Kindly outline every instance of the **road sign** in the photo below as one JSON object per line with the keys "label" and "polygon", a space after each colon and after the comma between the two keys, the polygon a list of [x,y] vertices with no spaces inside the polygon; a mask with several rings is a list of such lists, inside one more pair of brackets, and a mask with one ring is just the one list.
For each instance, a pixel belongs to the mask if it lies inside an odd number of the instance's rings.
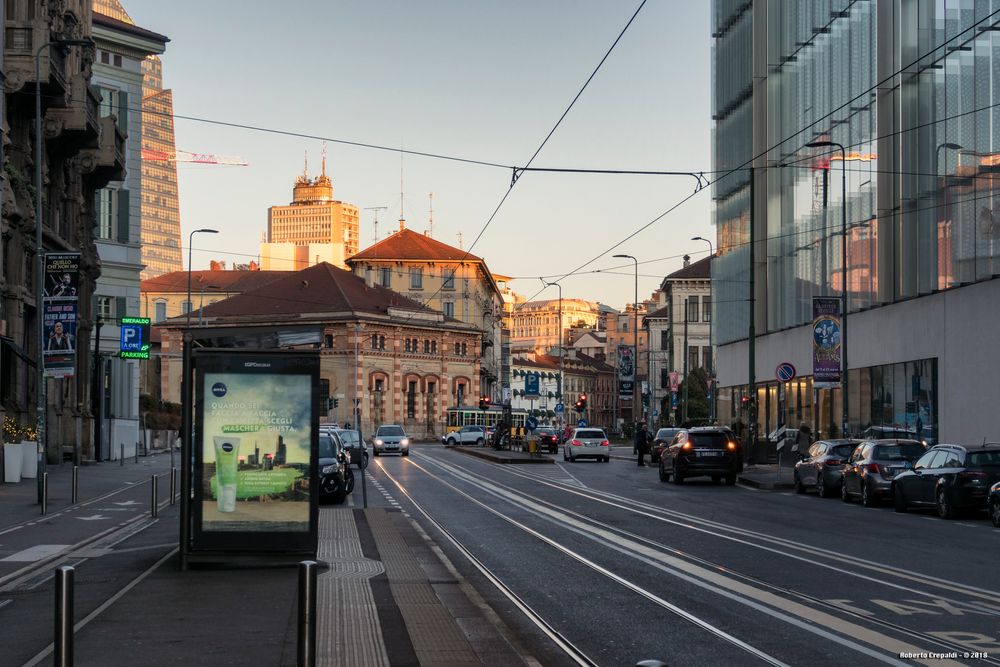
{"label": "road sign", "polygon": [[555,413],[559,414],[564,412],[564,405],[560,402],[555,405],[554,409]]}
{"label": "road sign", "polygon": [[671,395],[671,407],[675,410],[678,406],[678,395],[675,391]]}
{"label": "road sign", "polygon": [[526,428],[531,431],[534,431],[538,425],[536,417],[529,416],[526,420]]}
{"label": "road sign", "polygon": [[776,367],[775,374],[776,379],[782,382],[788,382],[795,378],[796,372],[795,366],[788,362],[782,362]]}
{"label": "road sign", "polygon": [[577,427],[580,428],[584,428],[588,426],[588,423],[586,419],[579,419],[577,423]]}
{"label": "road sign", "polygon": [[150,318],[128,317],[121,317],[120,322],[121,335],[120,342],[120,358],[145,359],[150,359],[150,330],[151,322]]}
{"label": "road sign", "polygon": [[527,397],[539,397],[540,377],[539,372],[529,372],[524,377],[524,395]]}

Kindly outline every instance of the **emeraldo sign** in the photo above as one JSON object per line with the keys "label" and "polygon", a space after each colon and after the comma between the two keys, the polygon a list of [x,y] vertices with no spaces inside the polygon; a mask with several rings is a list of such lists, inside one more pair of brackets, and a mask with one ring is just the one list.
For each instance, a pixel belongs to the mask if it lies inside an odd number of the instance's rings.
{"label": "emeraldo sign", "polygon": [[120,359],[139,359],[148,360],[150,356],[150,328],[151,322],[150,318],[124,317],[120,320],[121,335],[120,340]]}

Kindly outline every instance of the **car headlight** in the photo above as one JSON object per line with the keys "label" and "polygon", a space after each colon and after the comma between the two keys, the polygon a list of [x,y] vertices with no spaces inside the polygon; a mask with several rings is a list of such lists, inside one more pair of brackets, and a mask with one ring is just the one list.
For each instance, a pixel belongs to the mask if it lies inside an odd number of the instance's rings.
{"label": "car headlight", "polygon": [[322,468],[321,472],[324,474],[331,474],[337,472],[337,465],[329,465]]}
{"label": "car headlight", "polygon": [[404,438],[400,441],[400,445],[405,446],[406,446],[409,444],[409,440],[408,438]]}
{"label": "car headlight", "polygon": [[374,442],[375,445],[382,445],[383,443],[384,442],[380,439],[375,439]]}

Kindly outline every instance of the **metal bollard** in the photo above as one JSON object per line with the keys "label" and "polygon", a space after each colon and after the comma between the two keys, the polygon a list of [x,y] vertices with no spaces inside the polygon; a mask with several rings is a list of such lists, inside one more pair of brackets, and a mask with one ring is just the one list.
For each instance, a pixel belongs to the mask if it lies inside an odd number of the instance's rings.
{"label": "metal bollard", "polygon": [[153,518],[157,518],[158,508],[158,482],[157,475],[153,474],[151,477],[151,515]]}
{"label": "metal bollard", "polygon": [[120,466],[124,466],[124,444],[120,442]]}
{"label": "metal bollard", "polygon": [[175,505],[175,498],[176,476],[177,469],[171,466],[170,477],[170,505]]}
{"label": "metal bollard", "polygon": [[298,591],[297,663],[297,667],[316,667],[316,627],[317,623],[316,612],[317,600],[316,596],[317,586],[318,562],[308,560],[299,562]]}
{"label": "metal bollard", "polygon": [[58,667],[72,667],[73,663],[74,597],[74,568],[70,566],[61,566],[56,569],[55,578],[55,616],[54,639],[54,664]]}
{"label": "metal bollard", "polygon": [[79,499],[78,492],[78,465],[73,465],[72,476],[71,499],[72,504],[77,504]]}
{"label": "metal bollard", "polygon": [[138,446],[139,444],[137,441],[135,444],[134,458],[134,462],[137,464],[138,463],[139,455],[139,450]]}
{"label": "metal bollard", "polygon": [[42,475],[42,491],[41,514],[43,516],[47,514],[48,486],[48,473],[44,472]]}

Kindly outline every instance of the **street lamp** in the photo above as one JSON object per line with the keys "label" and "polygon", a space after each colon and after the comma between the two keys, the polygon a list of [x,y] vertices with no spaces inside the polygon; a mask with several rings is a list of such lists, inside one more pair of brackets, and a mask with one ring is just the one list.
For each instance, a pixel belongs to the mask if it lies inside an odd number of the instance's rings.
{"label": "street lamp", "polygon": [[[709,403],[709,408],[710,412],[709,417],[713,423],[715,419],[715,392],[714,353],[713,328],[713,317],[711,312],[709,312],[709,335],[710,363],[709,374],[711,382],[711,387],[712,399]],[[710,240],[699,236],[691,238],[692,241],[702,241],[708,243],[710,248],[710,257],[714,257],[714,246]],[[709,278],[710,286],[710,304],[715,302],[712,290],[711,259],[710,261],[710,274]]]}
{"label": "street lamp", "polygon": [[74,39],[48,41],[38,48],[35,55],[35,230],[36,271],[37,277],[35,288],[37,337],[38,347],[36,368],[37,376],[36,401],[36,443],[42,470],[38,470],[38,502],[42,503],[44,469],[47,453],[46,411],[47,403],[47,390],[44,372],[43,350],[44,346],[44,325],[43,300],[44,272],[42,191],[42,141],[40,56],[42,51],[50,47],[93,46],[92,40]]}
{"label": "street lamp", "polygon": [[848,237],[847,232],[846,170],[846,150],[842,144],[826,140],[811,142],[805,145],[811,148],[831,147],[840,149],[841,154],[842,178],[842,199],[841,203],[842,215],[841,229],[842,243],[841,251],[842,257],[841,296],[842,302],[841,325],[842,368],[841,384],[842,398],[842,427],[841,436],[846,438],[848,430],[848,357],[847,322],[848,317],[847,266],[848,255],[847,250]]}
{"label": "street lamp", "polygon": [[637,324],[638,318],[638,264],[637,259],[633,256],[625,254],[615,254],[613,258],[627,258],[632,259],[635,265],[635,283],[633,309],[634,310],[633,335],[633,406],[632,413],[633,421],[638,421],[636,416],[639,409],[637,396],[638,386],[638,328]]}
{"label": "street lamp", "polygon": [[563,357],[563,328],[562,307],[563,301],[561,284],[557,282],[550,283],[539,277],[540,281],[546,286],[557,286],[559,293],[558,320],[559,352],[559,374],[557,378],[556,398],[557,402],[562,402]]}
{"label": "street lamp", "polygon": [[190,329],[191,309],[191,289],[192,251],[193,235],[199,233],[208,233],[217,234],[218,230],[207,228],[193,230],[189,235],[189,254],[187,282],[187,311],[186,326]]}

